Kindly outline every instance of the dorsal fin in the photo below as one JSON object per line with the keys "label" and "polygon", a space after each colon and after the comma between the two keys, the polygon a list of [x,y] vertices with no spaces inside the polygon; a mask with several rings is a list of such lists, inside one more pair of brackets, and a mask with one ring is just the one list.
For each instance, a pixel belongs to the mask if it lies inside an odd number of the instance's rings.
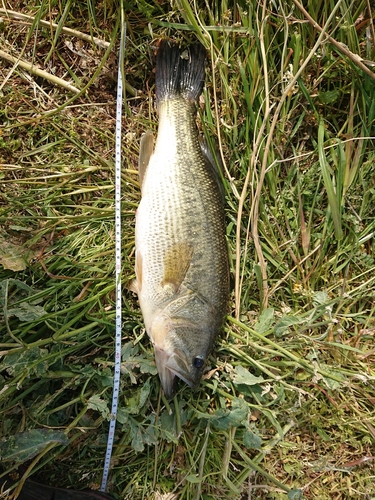
{"label": "dorsal fin", "polygon": [[205,137],[200,134],[199,139],[202,154],[205,160],[207,167],[213,171],[214,175],[216,181],[221,195],[222,200],[223,204],[225,200],[225,191],[222,179],[224,169],[220,155],[220,154],[216,145],[215,151],[215,155],[218,161],[216,163],[214,155]]}

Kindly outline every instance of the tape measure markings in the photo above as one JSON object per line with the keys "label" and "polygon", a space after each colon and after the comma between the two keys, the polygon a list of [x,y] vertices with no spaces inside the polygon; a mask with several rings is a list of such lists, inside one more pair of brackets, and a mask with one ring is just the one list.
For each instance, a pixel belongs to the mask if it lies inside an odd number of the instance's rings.
{"label": "tape measure markings", "polygon": [[122,117],[122,95],[123,91],[122,76],[122,65],[125,46],[126,34],[126,23],[124,23],[121,35],[118,71],[117,96],[116,117],[115,144],[115,269],[116,291],[116,298],[115,307],[116,311],[115,330],[115,356],[114,377],[112,401],[111,414],[103,472],[102,481],[100,491],[104,492],[106,489],[110,467],[115,433],[117,412],[118,408],[120,385],[121,363],[122,316],[121,293],[121,139]]}

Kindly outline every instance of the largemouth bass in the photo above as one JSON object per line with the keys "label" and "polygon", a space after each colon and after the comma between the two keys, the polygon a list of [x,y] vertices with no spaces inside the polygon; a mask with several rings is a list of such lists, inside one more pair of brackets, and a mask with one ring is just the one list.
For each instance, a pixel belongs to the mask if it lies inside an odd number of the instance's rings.
{"label": "largemouth bass", "polygon": [[141,201],[136,214],[135,244],[136,248],[136,276],[135,289],[138,295],[147,333],[153,342],[156,362],[162,386],[168,399],[174,396],[177,376],[193,388],[199,384],[206,360],[216,335],[220,329],[226,311],[229,289],[229,275],[227,246],[225,237],[224,200],[219,171],[210,161],[205,149],[201,148],[196,122],[197,102],[202,92],[205,78],[205,49],[198,43],[183,50],[167,41],[163,41],[159,48],[156,61],[156,100],[159,117],[158,132],[155,147],[152,134],[148,132],[141,138],[139,165],[139,174],[141,185]]}

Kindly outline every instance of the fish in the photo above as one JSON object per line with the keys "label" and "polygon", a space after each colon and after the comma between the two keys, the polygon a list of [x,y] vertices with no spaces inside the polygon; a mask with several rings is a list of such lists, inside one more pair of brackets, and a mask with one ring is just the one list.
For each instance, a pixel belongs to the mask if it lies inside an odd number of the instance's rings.
{"label": "fish", "polygon": [[135,233],[135,280],[133,289],[137,294],[147,333],[153,343],[156,364],[164,394],[168,400],[175,395],[178,377],[193,389],[199,385],[206,362],[227,310],[229,293],[229,265],[224,206],[224,192],[220,171],[208,151],[205,143],[201,143],[196,121],[198,101],[202,93],[205,80],[206,52],[201,44],[195,43],[183,48],[168,40],[162,40],[156,56],[155,94],[159,120],[156,142],[150,130],[141,137],[138,169],[141,188],[141,200],[136,212]]}

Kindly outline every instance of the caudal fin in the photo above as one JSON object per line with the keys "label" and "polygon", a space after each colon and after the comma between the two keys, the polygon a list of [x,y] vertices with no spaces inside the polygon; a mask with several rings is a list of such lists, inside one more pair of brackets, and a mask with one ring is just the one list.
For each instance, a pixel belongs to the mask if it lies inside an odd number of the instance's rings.
{"label": "caudal fin", "polygon": [[202,92],[205,78],[205,72],[206,52],[203,46],[198,43],[193,44],[186,48],[180,48],[174,43],[167,40],[163,40],[160,45],[157,55],[156,64],[156,94],[157,104],[166,99],[173,99],[174,97],[181,96],[190,101],[196,102]]}

